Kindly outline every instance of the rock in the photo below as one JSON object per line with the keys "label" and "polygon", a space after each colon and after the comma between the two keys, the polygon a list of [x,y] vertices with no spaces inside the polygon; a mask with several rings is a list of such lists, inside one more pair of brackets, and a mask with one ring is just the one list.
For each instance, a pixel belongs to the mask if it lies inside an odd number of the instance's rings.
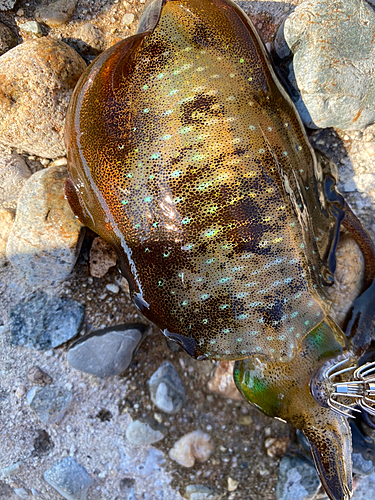
{"label": "rock", "polygon": [[10,499],[13,492],[12,488],[7,484],[4,482],[0,480],[0,498],[8,499],[8,496]]}
{"label": "rock", "polygon": [[55,27],[59,26],[68,22],[72,15],[75,9],[78,0],[58,0],[47,5],[42,5],[37,8],[35,12],[36,19],[43,22],[51,27]]}
{"label": "rock", "polygon": [[80,27],[74,32],[74,37],[79,40],[76,42],[78,49],[81,53],[85,55],[90,54],[94,54],[96,55],[105,50],[106,46],[106,42],[102,32],[99,28],[90,23],[86,23]]}
{"label": "rock", "polygon": [[305,124],[316,128],[335,127],[340,129],[359,130],[375,121],[375,81],[373,77],[375,70],[375,40],[373,36],[375,29],[375,11],[363,0],[308,0],[298,6],[281,27],[282,34],[278,34],[275,48],[281,58],[289,52],[282,42],[283,37],[287,45],[293,54],[293,65],[289,69],[289,80],[296,89],[296,97],[292,96]]}
{"label": "rock", "polygon": [[280,465],[278,482],[276,489],[276,500],[311,500],[318,491],[320,487],[320,482],[313,463],[301,457],[296,457],[287,455],[282,458]]}
{"label": "rock", "polygon": [[116,253],[113,248],[100,237],[96,237],[93,241],[90,251],[89,257],[90,267],[90,272],[91,276],[99,278],[103,277],[108,271],[112,267],[116,265],[117,261],[117,257]]}
{"label": "rock", "polygon": [[83,236],[82,225],[74,215],[68,202],[65,198],[63,188],[67,172],[65,167],[51,167],[35,173],[27,182],[23,188],[18,202],[16,219],[9,236],[6,252],[7,257],[29,284],[33,286],[52,286],[65,280],[72,270],[77,259],[81,245]]}
{"label": "rock", "polygon": [[44,158],[55,158],[65,155],[64,136],[64,122],[71,94],[78,79],[86,67],[86,64],[76,51],[66,44],[53,38],[45,37],[39,39],[29,40],[11,49],[0,57],[0,114],[2,118],[0,122],[0,142],[7,146],[16,148]]}
{"label": "rock", "polygon": [[182,408],[185,397],[185,391],[180,378],[172,364],[168,362],[163,362],[155,373],[151,377],[149,381],[149,388],[152,401],[160,410],[170,414],[175,414]]}
{"label": "rock", "polygon": [[43,292],[39,291],[31,296],[27,301],[22,301],[14,306],[10,312],[10,341],[12,345],[30,347],[39,350],[47,350],[58,346],[73,338],[79,333],[84,315],[84,306],[78,302],[72,299],[57,297],[50,297]]}
{"label": "rock", "polygon": [[69,365],[78,370],[100,377],[105,377],[119,375],[125,371],[132,361],[134,354],[139,346],[145,335],[147,330],[147,326],[140,324],[129,324],[127,325],[118,325],[95,331],[75,342],[68,352],[67,359]]}
{"label": "rock", "polygon": [[228,477],[227,482],[228,486],[227,487],[228,491],[231,492],[235,491],[238,487],[239,486],[239,482],[230,477]]}
{"label": "rock", "polygon": [[204,462],[208,460],[214,450],[214,446],[210,436],[202,431],[198,430],[184,435],[181,439],[177,441],[169,452],[170,458],[185,467],[193,467],[196,460],[199,462]]}
{"label": "rock", "polygon": [[120,289],[120,288],[117,284],[113,283],[110,283],[106,285],[106,289],[112,293],[115,294],[119,293]]}
{"label": "rock", "polygon": [[332,301],[330,316],[336,323],[342,326],[348,312],[352,306],[355,299],[360,293],[363,285],[364,273],[364,258],[358,246],[350,236],[341,236],[336,252],[337,264],[334,277],[334,285],[327,288],[327,294]]}
{"label": "rock", "polygon": [[50,424],[58,423],[64,416],[72,401],[72,393],[62,388],[46,387],[35,387],[27,393],[27,400],[31,409],[36,412],[39,418],[43,423]]}
{"label": "rock", "polygon": [[242,397],[237,389],[233,379],[233,373],[234,361],[226,361],[222,362],[219,362],[216,368],[212,378],[208,383],[208,387],[210,391],[217,393],[225,397],[236,400],[242,400]]}
{"label": "rock", "polygon": [[17,45],[17,39],[16,35],[12,32],[10,28],[4,24],[0,22],[0,56],[12,48]]}
{"label": "rock", "polygon": [[[19,461],[1,469],[0,470],[0,477],[9,477],[17,475],[20,472],[23,461]],[[0,491],[1,493],[1,488]],[[0,497],[1,499],[1,494]]]}
{"label": "rock", "polygon": [[0,209],[0,263],[6,259],[6,246],[7,242],[11,229],[13,225],[15,216],[13,211],[5,209]]}
{"label": "rock", "polygon": [[19,155],[14,154],[12,155],[8,155],[0,156],[0,207],[5,208],[16,209],[19,196],[22,188],[31,175],[31,173],[23,158]]}
{"label": "rock", "polygon": [[30,499],[28,491],[24,488],[14,488],[14,493],[20,498],[27,500],[29,497]]}
{"label": "rock", "polygon": [[211,488],[203,485],[195,484],[186,486],[185,494],[184,497],[188,500],[203,500],[210,499],[212,500],[221,498],[222,497]]}
{"label": "rock", "polygon": [[19,26],[20,30],[29,33],[36,35],[37,37],[41,37],[44,35],[42,27],[37,21],[27,21],[29,22],[19,24]]}
{"label": "rock", "polygon": [[363,431],[366,426],[366,424],[362,421],[359,429],[355,422],[350,422],[352,438],[352,467],[353,473],[362,476],[367,476],[375,473],[375,467],[372,460],[375,455],[375,443],[373,438],[369,438]]}
{"label": "rock", "polygon": [[132,444],[137,445],[143,445],[152,444],[157,442],[163,439],[167,433],[167,429],[163,426],[159,424],[153,419],[150,417],[145,418],[131,422],[126,431],[126,437],[128,441]]}
{"label": "rock", "polygon": [[358,487],[356,488],[354,492],[351,500],[368,500],[372,497],[372,493],[370,493],[375,491],[375,474],[373,474],[369,476],[361,479],[361,480]]}
{"label": "rock", "polygon": [[127,26],[130,26],[133,22],[135,17],[134,14],[130,13],[128,13],[124,15],[122,19],[122,23]]}
{"label": "rock", "polygon": [[64,457],[61,461],[54,464],[52,468],[46,471],[43,476],[46,482],[56,490],[67,500],[86,500],[88,488],[94,484],[93,479],[88,474],[85,468],[81,465],[72,457]]}
{"label": "rock", "polygon": [[9,10],[13,8],[16,2],[16,0],[0,0],[0,11],[4,11]]}
{"label": "rock", "polygon": [[289,443],[289,437],[279,438],[270,437],[265,440],[265,446],[267,455],[271,458],[280,458],[284,456],[287,450]]}
{"label": "rock", "polygon": [[34,366],[29,369],[27,373],[27,377],[31,382],[40,386],[48,385],[52,383],[52,377],[36,366]]}

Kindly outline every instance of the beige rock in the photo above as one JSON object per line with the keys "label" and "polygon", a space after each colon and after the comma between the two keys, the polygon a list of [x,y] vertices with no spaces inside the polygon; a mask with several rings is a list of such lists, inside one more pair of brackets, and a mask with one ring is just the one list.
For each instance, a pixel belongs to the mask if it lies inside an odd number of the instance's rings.
{"label": "beige rock", "polygon": [[105,39],[101,30],[91,23],[87,23],[80,27],[74,32],[74,36],[78,39],[77,45],[81,53],[86,54],[91,52],[92,53],[97,54],[103,51],[106,47],[106,43]]}
{"label": "beige rock", "polygon": [[360,294],[363,285],[364,271],[364,258],[358,246],[355,242],[348,234],[340,238],[336,254],[337,262],[335,274],[335,281],[333,287],[327,287],[327,292],[332,302],[330,313],[331,318],[341,326],[349,310],[357,296]]}
{"label": "beige rock", "polygon": [[0,209],[0,264],[6,257],[6,246],[9,235],[14,222],[15,215],[13,211],[5,209]]}
{"label": "beige rock", "polygon": [[22,156],[13,154],[15,155],[6,155],[0,156],[0,208],[6,208],[15,209],[17,205],[17,201],[22,188],[31,174],[31,173]]}
{"label": "beige rock", "polygon": [[214,449],[214,445],[209,435],[200,430],[196,430],[183,436],[181,439],[177,441],[169,452],[170,458],[185,467],[193,467],[196,460],[199,462],[204,462],[208,460]]}
{"label": "beige rock", "polygon": [[64,185],[67,173],[66,167],[53,167],[37,172],[28,180],[23,189],[18,203],[16,219],[9,236],[6,251],[7,257],[29,284],[36,286],[43,286],[54,285],[66,279],[75,264],[80,248],[83,235],[82,226],[73,213],[64,195]]}
{"label": "beige rock", "polygon": [[104,276],[108,271],[111,267],[115,266],[117,261],[117,257],[115,252],[112,247],[108,244],[100,237],[96,237],[93,242],[90,251],[89,262],[90,260],[90,272],[91,276],[100,278]]}
{"label": "beige rock", "polygon": [[42,5],[35,11],[35,15],[38,21],[42,21],[46,24],[51,27],[55,27],[59,26],[68,22],[72,15],[75,9],[78,0],[58,0],[47,5]]}
{"label": "beige rock", "polygon": [[76,51],[63,42],[43,36],[41,39],[29,40],[13,48],[0,57],[0,144],[17,148],[31,154],[46,158],[53,158],[65,156],[65,149],[63,136],[64,122],[67,109],[72,91],[86,64]]}
{"label": "beige rock", "polygon": [[217,393],[225,397],[236,400],[241,400],[243,399],[236,387],[233,378],[233,373],[234,361],[224,361],[219,363],[214,373],[212,379],[208,383],[208,387],[210,391]]}

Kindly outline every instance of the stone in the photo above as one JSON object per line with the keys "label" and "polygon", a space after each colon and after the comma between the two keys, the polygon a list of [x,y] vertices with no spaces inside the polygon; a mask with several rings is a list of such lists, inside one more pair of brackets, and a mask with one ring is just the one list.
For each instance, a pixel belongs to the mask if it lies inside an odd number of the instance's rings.
{"label": "stone", "polygon": [[133,23],[135,17],[134,14],[130,13],[128,13],[123,16],[122,21],[124,25],[129,26]]}
{"label": "stone", "polygon": [[112,267],[116,265],[117,261],[117,257],[116,253],[112,247],[100,237],[97,237],[93,240],[89,256],[90,268],[90,272],[91,276],[99,278],[103,277],[108,271]]}
{"label": "stone", "polygon": [[357,488],[356,488],[354,492],[351,500],[368,500],[372,497],[372,493],[370,493],[375,491],[375,474],[373,474],[367,477],[363,478],[362,478]]}
{"label": "stone", "polygon": [[28,40],[8,51],[0,57],[0,114],[2,118],[0,122],[0,143],[44,158],[53,158],[65,156],[64,133],[64,123],[67,109],[73,89],[83,71],[86,67],[86,63],[73,48],[61,41],[48,37],[43,37],[39,39]]}
{"label": "stone", "polygon": [[65,280],[71,272],[78,257],[84,233],[82,225],[74,215],[69,204],[64,195],[64,185],[67,172],[66,167],[51,167],[37,172],[29,179],[23,188],[18,202],[16,218],[8,239],[6,253],[9,260],[30,285],[37,287],[53,286]]}
{"label": "stone", "polygon": [[339,325],[342,327],[347,314],[352,306],[355,299],[359,296],[363,286],[364,274],[364,259],[361,251],[353,239],[348,234],[340,237],[336,252],[337,263],[334,278],[334,283],[331,287],[327,287],[327,295],[332,300],[332,304],[330,312],[330,317]]}
{"label": "stone", "polygon": [[186,486],[185,493],[184,497],[188,500],[204,500],[208,499],[212,500],[221,498],[221,496],[211,488],[203,485],[197,484],[194,484]]}
{"label": "stone", "polygon": [[32,410],[35,411],[41,421],[46,424],[55,424],[61,421],[70,405],[73,398],[72,393],[62,388],[48,387],[36,387],[29,391],[27,395],[27,400]]}
{"label": "stone", "polygon": [[94,484],[93,479],[88,474],[85,468],[72,457],[64,457],[61,461],[54,464],[52,468],[46,471],[43,476],[45,481],[63,496],[67,500],[86,500],[88,488]]}
{"label": "stone", "polygon": [[285,43],[293,54],[293,62],[288,71],[288,78],[295,91],[292,96],[303,121],[307,126],[316,128],[333,127],[350,130],[360,130],[375,121],[375,81],[373,77],[375,70],[375,40],[373,36],[375,29],[375,11],[363,0],[307,0],[299,5],[283,24],[277,37],[275,47],[279,57],[285,57],[288,53]]}
{"label": "stone", "polygon": [[0,470],[0,477],[9,477],[17,475],[20,471],[22,466],[23,461],[19,461],[1,469]]}
{"label": "stone", "polygon": [[239,484],[240,483],[236,480],[230,477],[228,477],[227,482],[227,488],[229,492],[233,492],[234,491],[238,488]]}
{"label": "stone", "polygon": [[33,34],[38,37],[42,37],[44,35],[42,27],[37,21],[27,21],[29,22],[19,24],[19,26],[20,30],[29,33]]}
{"label": "stone", "polygon": [[289,437],[279,438],[272,437],[268,437],[264,443],[267,455],[271,458],[280,458],[285,455],[290,441]]}
{"label": "stone", "polygon": [[22,188],[31,175],[32,174],[21,155],[13,154],[11,155],[6,155],[0,156],[0,208],[5,208],[16,209],[19,196]]}
{"label": "stone", "polygon": [[0,22],[0,56],[12,48],[17,45],[17,39],[16,35],[12,32],[10,28],[4,24]]}
{"label": "stone", "polygon": [[148,328],[142,324],[130,324],[126,325],[117,325],[92,332],[88,335],[76,341],[68,351],[67,358],[69,365],[78,370],[99,377],[106,377],[119,375],[125,371],[132,361],[134,354],[145,336]]}
{"label": "stone", "polygon": [[5,209],[0,209],[0,263],[6,259],[6,246],[9,235],[14,222],[15,216],[13,211]]}
{"label": "stone", "polygon": [[196,461],[201,462],[207,461],[211,455],[214,449],[214,445],[209,435],[200,430],[196,430],[185,435],[176,442],[169,452],[170,458],[185,467],[193,467]]}
{"label": "stone", "polygon": [[12,345],[30,347],[39,350],[47,350],[58,346],[75,337],[79,332],[83,321],[84,313],[84,306],[78,302],[72,299],[57,297],[50,297],[45,293],[41,291],[37,291],[29,297],[29,299],[21,302],[12,307],[9,317],[10,331],[10,341]]}
{"label": "stone", "polygon": [[163,439],[167,433],[167,429],[163,426],[150,417],[147,417],[142,419],[131,422],[127,428],[126,433],[126,438],[130,443],[138,446],[143,445],[148,445],[153,444]]}
{"label": "stone", "polygon": [[117,284],[113,283],[110,283],[106,285],[106,289],[112,293],[115,294],[119,293],[120,289],[120,288]]}
{"label": "stone", "polygon": [[85,23],[84,25],[79,27],[74,33],[74,37],[77,39],[76,44],[80,52],[85,55],[90,54],[96,55],[105,50],[106,46],[106,42],[102,31],[91,23]]}
{"label": "stone", "polygon": [[318,491],[320,487],[320,483],[314,464],[310,461],[301,457],[285,455],[280,462],[279,475],[278,482],[276,488],[276,500],[311,500]]}
{"label": "stone", "polygon": [[208,389],[211,391],[221,395],[228,398],[236,400],[242,400],[242,397],[237,389],[233,379],[233,375],[234,361],[225,361],[223,362],[219,362],[210,381],[208,383]]}
{"label": "stone", "polygon": [[27,500],[29,497],[30,499],[28,491],[24,488],[14,488],[14,493],[20,498]]}
{"label": "stone", "polygon": [[16,0],[0,0],[0,11],[2,11],[11,10],[14,6],[16,2]]}
{"label": "stone", "polygon": [[7,484],[4,482],[0,480],[0,498],[8,499],[8,496],[10,499],[13,492],[12,488]]}
{"label": "stone", "polygon": [[185,397],[185,390],[179,377],[173,365],[169,362],[163,362],[155,373],[151,377],[148,383],[152,402],[160,409],[160,410],[170,414],[175,414],[182,408]]}
{"label": "stone", "polygon": [[51,27],[56,27],[67,23],[70,19],[75,9],[78,0],[58,0],[47,5],[42,5],[37,8],[35,12],[35,16],[37,20],[41,21]]}
{"label": "stone", "polygon": [[48,385],[52,383],[52,377],[36,366],[34,366],[29,369],[27,373],[27,377],[31,382],[40,386]]}

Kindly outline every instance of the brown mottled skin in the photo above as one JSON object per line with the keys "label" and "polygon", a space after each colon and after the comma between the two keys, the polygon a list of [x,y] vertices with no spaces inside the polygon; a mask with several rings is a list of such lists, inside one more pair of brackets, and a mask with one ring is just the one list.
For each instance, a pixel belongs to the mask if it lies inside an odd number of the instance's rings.
{"label": "brown mottled skin", "polygon": [[[107,50],[84,73],[74,92],[66,124],[69,175],[66,185],[66,195],[79,219],[113,245],[120,257],[121,269],[129,282],[133,301],[145,315],[195,358],[237,360],[234,375],[238,387],[247,399],[266,413],[291,422],[308,436],[322,483],[331,499],[349,499],[351,490],[350,432],[346,419],[313,398],[309,385],[316,375],[323,364],[338,359],[357,360],[371,339],[367,293],[373,296],[374,250],[370,239],[337,190],[333,167],[324,156],[313,152],[294,107],[277,78],[262,43],[246,15],[229,0],[166,0],[152,2],[142,18],[138,33]],[[323,288],[333,282],[336,248],[341,223],[350,231],[362,249],[366,263],[365,300],[356,302],[346,336],[329,317],[329,305]]]}

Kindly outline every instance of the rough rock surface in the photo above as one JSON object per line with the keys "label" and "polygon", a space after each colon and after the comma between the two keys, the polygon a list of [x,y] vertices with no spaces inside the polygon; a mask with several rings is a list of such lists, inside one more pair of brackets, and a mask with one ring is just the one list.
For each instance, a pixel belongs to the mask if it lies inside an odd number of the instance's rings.
{"label": "rough rock surface", "polygon": [[10,28],[4,24],[0,22],[0,56],[12,48],[17,45],[17,38]]}
{"label": "rough rock surface", "polygon": [[57,1],[50,3],[47,5],[42,5],[38,7],[35,13],[36,18],[49,26],[54,27],[64,24],[69,21],[73,13],[77,3],[77,0],[57,0]]}
{"label": "rough rock surface", "polygon": [[281,57],[288,53],[283,41],[283,36],[293,55],[293,63],[289,69],[289,79],[297,92],[295,103],[306,125],[317,127],[336,127],[342,129],[359,130],[375,121],[375,80],[373,76],[375,69],[375,40],[373,36],[375,28],[375,11],[363,0],[307,0],[295,9],[282,26],[276,44],[276,50]]}
{"label": "rough rock surface", "polygon": [[163,439],[167,433],[167,429],[159,424],[152,418],[148,417],[140,420],[136,420],[130,423],[126,431],[126,437],[131,444],[138,445],[153,444]]}
{"label": "rough rock surface", "polygon": [[13,8],[16,2],[16,0],[0,0],[0,11],[4,11],[9,10]]}
{"label": "rough rock surface", "polygon": [[67,359],[68,363],[75,369],[100,377],[105,377],[119,375],[125,371],[130,364],[137,349],[145,334],[147,327],[141,324],[133,324],[131,325],[118,325],[101,330],[95,331],[80,339],[72,346],[68,352]]}
{"label": "rough rock surface", "polygon": [[66,167],[52,167],[35,173],[24,186],[18,203],[16,219],[9,236],[6,253],[9,260],[16,268],[19,273],[33,286],[41,286],[54,285],[66,279],[72,270],[78,256],[83,236],[82,226],[73,213],[65,197],[63,188],[66,176]]}
{"label": "rough rock surface", "polygon": [[66,500],[86,500],[88,488],[94,484],[93,479],[88,474],[85,468],[72,457],[66,457],[44,473],[44,477],[45,481],[58,491]]}
{"label": "rough rock surface", "polygon": [[99,278],[103,277],[108,271],[111,267],[116,266],[117,258],[116,253],[113,248],[106,243],[102,238],[96,237],[93,241],[90,251],[90,257],[89,255],[90,265],[90,272],[91,276]]}
{"label": "rough rock surface", "polygon": [[0,209],[0,263],[6,259],[6,246],[9,235],[14,222],[15,216],[13,211],[5,209]]}
{"label": "rough rock surface", "polygon": [[31,175],[31,171],[29,169],[22,156],[14,154],[9,155],[4,155],[0,156],[0,208],[7,208],[16,209],[18,199],[23,186]]}
{"label": "rough rock surface", "polygon": [[320,482],[314,466],[313,462],[303,458],[286,455],[281,460],[279,472],[279,479],[276,490],[276,500],[311,500],[318,491],[320,487]]}
{"label": "rough rock surface", "polygon": [[13,345],[29,347],[39,350],[47,350],[58,346],[73,338],[79,333],[82,323],[84,315],[84,306],[78,302],[68,298],[54,297],[50,297],[42,291],[38,291],[32,295],[27,301],[23,301],[13,306],[9,314],[10,328],[10,340]]}
{"label": "rough rock surface", "polygon": [[46,424],[55,424],[61,421],[70,405],[72,403],[73,395],[68,391],[59,387],[35,387],[28,393],[27,398],[30,407],[38,416],[41,421]]}
{"label": "rough rock surface", "polygon": [[60,41],[44,37],[38,40],[29,40],[13,48],[0,57],[0,114],[3,118],[0,122],[0,143],[46,158],[54,158],[65,154],[65,148],[63,138],[63,130],[66,111],[72,91],[78,79],[86,66],[84,60],[68,45]]}
{"label": "rough rock surface", "polygon": [[211,455],[214,449],[214,445],[209,435],[200,430],[196,430],[185,435],[177,441],[171,449],[169,453],[170,458],[185,467],[193,467],[196,461],[201,462],[207,461]]}

